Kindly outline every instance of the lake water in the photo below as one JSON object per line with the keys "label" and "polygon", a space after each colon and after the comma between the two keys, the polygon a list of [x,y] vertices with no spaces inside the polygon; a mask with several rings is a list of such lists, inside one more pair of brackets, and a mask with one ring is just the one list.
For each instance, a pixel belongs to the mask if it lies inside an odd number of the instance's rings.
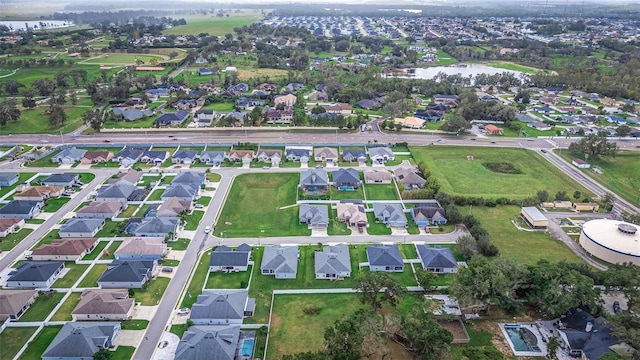
{"label": "lake water", "polygon": [[438,66],[433,67],[421,68],[415,69],[415,75],[413,75],[406,73],[399,76],[405,78],[432,79],[440,73],[444,73],[448,75],[453,75],[460,74],[464,77],[472,76],[473,77],[482,73],[490,75],[505,73],[510,73],[518,77],[524,73],[517,71],[509,70],[476,64],[468,64],[464,65]]}
{"label": "lake water", "polygon": [[48,20],[41,21],[0,21],[0,25],[8,26],[12,31],[22,31],[26,30],[26,26],[32,29],[36,29],[37,30],[42,28],[47,29],[53,29],[69,27],[75,25],[70,21]]}

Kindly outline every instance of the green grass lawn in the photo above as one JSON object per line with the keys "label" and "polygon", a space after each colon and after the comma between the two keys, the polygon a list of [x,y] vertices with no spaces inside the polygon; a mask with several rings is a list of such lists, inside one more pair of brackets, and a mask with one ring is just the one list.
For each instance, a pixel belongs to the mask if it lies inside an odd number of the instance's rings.
{"label": "green grass lawn", "polygon": [[153,59],[157,60],[158,62],[162,62],[163,58],[159,56],[150,55],[134,54],[109,53],[105,53],[99,58],[88,59],[83,61],[83,64],[95,64],[97,65],[109,63],[109,64],[124,65],[134,65],[137,59],[145,63],[149,63]]}
{"label": "green grass lawn", "polygon": [[457,62],[457,60],[447,53],[440,49],[438,49],[437,52],[437,61],[438,61],[437,65],[446,66],[446,65],[450,65]]}
{"label": "green grass lawn", "polygon": [[186,25],[177,26],[163,31],[164,34],[184,35],[204,33],[215,36],[222,36],[228,33],[233,33],[233,29],[236,27],[248,26],[261,18],[260,12],[249,10],[238,13],[231,13],[229,17],[219,17],[212,15],[199,15],[185,16]]}
{"label": "green grass lawn", "polygon": [[124,330],[142,330],[146,329],[150,321],[146,320],[135,319],[133,320],[128,320],[121,322],[121,329]]}
{"label": "green grass lawn", "polygon": [[197,230],[199,224],[203,217],[205,213],[204,211],[196,210],[194,210],[191,214],[187,216],[187,221],[185,226],[184,227],[185,230]]}
{"label": "green grass lawn", "polygon": [[363,200],[364,198],[364,191],[361,185],[357,190],[353,191],[339,191],[336,187],[332,187],[330,191],[330,198],[333,200],[352,200],[350,199]]}
{"label": "green grass lawn", "polygon": [[39,295],[36,300],[26,312],[20,317],[19,322],[42,321],[49,315],[56,305],[60,302],[64,295],[64,293],[56,293],[51,296],[47,295]]}
{"label": "green grass lawn", "polygon": [[510,62],[498,61],[493,61],[491,62],[487,62],[482,64],[492,67],[509,70],[522,72],[528,74],[534,74],[543,70],[537,69],[532,67],[520,65],[515,63]]}
{"label": "green grass lawn", "polygon": [[570,262],[578,262],[582,260],[560,241],[555,239],[547,233],[543,232],[535,232],[519,231],[512,225],[511,220],[519,216],[520,208],[516,206],[501,206],[496,208],[478,207],[472,207],[471,212],[480,222],[487,231],[500,252],[500,256],[511,259],[524,264],[534,264],[541,259],[545,259],[551,262],[557,262],[563,260]]}
{"label": "green grass lawn", "polygon": [[337,216],[337,211],[329,208],[329,223],[327,229],[327,235],[350,235],[352,232],[350,228],[348,227],[346,223],[340,221]]}
{"label": "green grass lawn", "polygon": [[166,260],[162,260],[160,264],[163,266],[175,267],[179,265],[180,261],[178,260],[172,259],[168,259]]}
{"label": "green grass lawn", "polygon": [[46,200],[45,206],[43,207],[42,211],[45,212],[55,213],[57,211],[68,202],[69,202],[70,198],[66,197],[61,197],[59,198],[54,198]]}
{"label": "green grass lawn", "polygon": [[163,294],[171,279],[164,277],[157,277],[157,278],[149,282],[146,289],[135,289],[135,296],[136,302],[140,302],[144,305],[153,306],[157,305],[162,297]]}
{"label": "green grass lawn", "polygon": [[163,193],[164,193],[165,190],[163,189],[156,189],[150,194],[147,200],[150,201],[160,201]]}
{"label": "green grass lawn", "polygon": [[207,196],[201,196],[196,202],[196,203],[204,206],[208,206],[212,198]]}
{"label": "green grass lawn", "polygon": [[[359,300],[355,294],[305,294],[303,295],[277,295],[274,300],[273,315],[272,315],[267,358],[280,359],[283,355],[322,349],[324,342],[324,329],[332,325],[338,320],[353,313],[362,306]],[[319,310],[318,314],[308,315],[303,311],[311,306]]]}
{"label": "green grass lawn", "polygon": [[221,175],[217,173],[207,173],[206,178],[207,176],[207,181],[212,182],[219,182],[221,179]]}
{"label": "green grass lawn", "polygon": [[107,219],[103,227],[96,235],[96,237],[112,237],[120,235],[120,229],[122,225],[120,222],[117,222],[110,220]]}
{"label": "green grass lawn", "polygon": [[[439,146],[437,147],[412,147],[411,151],[417,162],[425,162],[432,174],[436,176],[441,186],[441,191],[453,195],[472,196],[490,198],[504,197],[509,198],[522,198],[535,195],[538,190],[546,190],[550,193],[554,194],[559,191],[563,190],[570,194],[579,189],[583,194],[592,194],[544,159],[535,152],[523,149]],[[509,163],[520,170],[521,174],[510,174],[494,172],[483,165],[483,163]],[[467,156],[473,156],[475,160],[467,160]]]}
{"label": "green grass lawn", "polygon": [[30,224],[41,224],[45,222],[47,220],[41,219],[31,218],[33,219],[27,219],[26,218],[25,223]]}
{"label": "green grass lawn", "polygon": [[5,251],[9,251],[12,249],[20,242],[30,234],[34,230],[30,229],[24,228],[17,232],[9,234],[5,237],[0,239],[0,250]]}
{"label": "green grass lawn", "polygon": [[196,302],[197,296],[201,294],[203,286],[207,280],[209,267],[209,262],[211,251],[207,251],[200,258],[183,299],[181,306],[182,308],[186,307],[191,308],[192,304]]}
{"label": "green grass lawn", "polygon": [[84,288],[97,287],[98,285],[97,283],[99,279],[106,270],[108,265],[104,264],[96,264],[85,276],[80,283],[78,287]]}
{"label": "green grass lawn", "polygon": [[71,314],[75,307],[81,300],[81,293],[77,292],[72,292],[63,304],[54,315],[51,320],[54,321],[72,321],[72,316]]}
{"label": "green grass lawn", "polygon": [[50,159],[61,151],[54,151],[40,159],[26,163],[25,166],[34,167],[57,167],[61,164],[53,163]]}
{"label": "green grass lawn", "polygon": [[46,133],[59,135],[61,130],[64,133],[68,133],[76,129],[82,125],[82,114],[91,109],[82,107],[64,107],[63,109],[67,116],[67,120],[61,128],[51,128],[49,124],[49,116],[43,113],[47,110],[49,106],[40,106],[32,109],[25,109],[21,110],[21,115],[19,120],[15,122],[9,122],[4,126],[0,127],[0,135],[17,134]]}
{"label": "green grass lawn", "polygon": [[398,193],[394,184],[395,183],[389,184],[365,184],[364,188],[366,195],[367,200],[398,200],[399,198]]}
{"label": "green grass lawn", "polygon": [[454,360],[468,359],[464,355],[464,350],[470,348],[474,347],[493,348],[498,351],[495,347],[491,341],[492,337],[491,333],[476,326],[476,322],[465,324],[465,328],[466,328],[469,335],[469,344],[453,345],[451,347],[451,354]]}
{"label": "green grass lawn", "polygon": [[391,229],[386,226],[386,224],[382,223],[377,223],[373,212],[368,212],[367,214],[367,218],[369,222],[369,226],[366,230],[369,235],[391,235]]}
{"label": "green grass lawn", "polygon": [[[250,276],[252,269],[250,265],[248,270],[244,272],[237,272],[227,273],[215,272],[209,273],[206,283],[206,289],[241,289],[247,287]],[[244,283],[244,287],[242,286]]]}
{"label": "green grass lawn", "polygon": [[128,360],[132,359],[134,353],[136,348],[131,346],[118,346],[116,350],[111,352],[111,360]]}
{"label": "green grass lawn", "polygon": [[190,240],[186,238],[179,238],[178,240],[169,242],[168,243],[167,245],[173,250],[186,250],[190,242]]}
{"label": "green grass lawn", "polygon": [[47,348],[61,329],[63,325],[58,325],[54,326],[45,326],[38,334],[35,338],[29,345],[20,357],[20,359],[29,360],[40,359]]}
{"label": "green grass lawn", "polygon": [[294,206],[286,209],[279,208],[295,204],[297,187],[300,175],[293,173],[270,173],[268,174],[244,174],[236,177],[228,197],[235,200],[226,202],[218,221],[216,235],[225,237],[294,236],[307,236],[311,233],[306,225],[301,225],[298,221],[298,208]]}
{"label": "green grass lawn", "polygon": [[[589,158],[588,160],[592,167],[596,167],[603,170],[603,174],[595,174],[592,169],[579,169],[585,174],[594,179],[611,190],[611,191],[637,206],[640,200],[640,166],[638,166],[640,159],[640,153],[633,151],[620,151],[613,157],[607,157]],[[571,154],[568,150],[555,151],[559,155],[570,163],[573,159],[578,158],[583,159],[584,155]]]}
{"label": "green grass lawn", "polygon": [[88,267],[90,265],[83,265],[77,264],[72,261],[66,261],[64,266],[68,269],[68,271],[63,278],[58,278],[51,287],[55,288],[70,288],[73,286]]}
{"label": "green grass lawn", "polygon": [[188,328],[186,324],[176,324],[171,326],[170,331],[171,333],[175,334],[180,338],[182,338],[182,336],[187,329]]}
{"label": "green grass lawn", "polygon": [[152,182],[156,182],[160,180],[160,175],[156,175],[152,176],[143,176],[139,182],[138,185],[146,187],[151,185]]}
{"label": "green grass lawn", "polygon": [[113,259],[115,258],[114,254],[115,252],[119,247],[122,243],[122,241],[115,241],[106,249],[105,256],[103,256],[103,259]]}
{"label": "green grass lawn", "polygon": [[14,190],[16,186],[17,186],[25,182],[33,177],[37,173],[28,172],[22,173],[22,171],[19,175],[18,181],[13,185],[0,188],[0,198],[4,196],[12,190]]}
{"label": "green grass lawn", "polygon": [[18,352],[30,337],[34,334],[38,327],[8,327],[0,333],[0,357],[4,359],[12,359]]}
{"label": "green grass lawn", "polygon": [[124,218],[128,218],[134,215],[132,214],[137,210],[138,206],[137,204],[135,205],[128,205],[126,209],[120,213],[118,217]]}

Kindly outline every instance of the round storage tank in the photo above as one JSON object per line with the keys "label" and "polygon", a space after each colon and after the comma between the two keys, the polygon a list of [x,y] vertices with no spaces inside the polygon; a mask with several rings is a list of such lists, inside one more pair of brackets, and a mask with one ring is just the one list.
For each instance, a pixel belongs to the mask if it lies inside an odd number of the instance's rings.
{"label": "round storage tank", "polygon": [[579,241],[581,246],[590,254],[609,263],[619,263],[630,262],[640,266],[640,226],[620,221],[604,219],[587,221],[583,226]]}

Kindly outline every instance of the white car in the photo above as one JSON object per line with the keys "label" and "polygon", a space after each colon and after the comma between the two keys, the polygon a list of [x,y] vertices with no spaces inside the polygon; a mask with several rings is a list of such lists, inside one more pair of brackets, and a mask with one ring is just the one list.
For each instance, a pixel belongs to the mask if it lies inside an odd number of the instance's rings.
{"label": "white car", "polygon": [[180,309],[179,309],[177,313],[180,315],[190,314],[188,313],[190,313],[190,309],[188,308],[182,308]]}
{"label": "white car", "polygon": [[210,233],[211,229],[211,228],[210,226],[206,226],[205,229],[205,234],[206,234]]}

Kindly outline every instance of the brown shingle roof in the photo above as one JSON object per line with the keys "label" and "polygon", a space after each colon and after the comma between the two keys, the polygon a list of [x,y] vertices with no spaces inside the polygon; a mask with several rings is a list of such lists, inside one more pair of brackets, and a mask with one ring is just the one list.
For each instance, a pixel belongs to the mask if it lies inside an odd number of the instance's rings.
{"label": "brown shingle roof", "polygon": [[55,186],[29,186],[18,194],[14,195],[14,199],[18,199],[24,197],[41,197],[49,196],[53,193],[61,193],[64,189],[63,187]]}
{"label": "brown shingle roof", "polygon": [[107,160],[111,157],[111,153],[107,151],[87,151],[84,156],[83,158],[89,160],[93,160],[102,159]]}
{"label": "brown shingle roof", "polygon": [[133,307],[135,300],[128,297],[128,291],[125,289],[89,289],[84,291],[81,296],[81,300],[75,308],[72,313],[76,315],[94,314],[127,315]]}
{"label": "brown shingle roof", "polygon": [[167,246],[164,242],[164,238],[160,237],[126,237],[114,254],[142,255],[147,254],[165,254]]}
{"label": "brown shingle roof", "polygon": [[97,238],[65,238],[65,239],[52,240],[51,244],[47,244],[43,245],[38,248],[33,250],[32,255],[80,255],[97,242]]}
{"label": "brown shingle roof", "polygon": [[27,303],[27,302],[37,294],[37,290],[0,290],[0,318],[3,318],[3,315],[14,315],[18,313]]}
{"label": "brown shingle roof", "polygon": [[23,219],[19,218],[0,218],[0,231],[3,232],[11,228],[15,225],[23,221]]}
{"label": "brown shingle roof", "polygon": [[130,170],[127,172],[121,172],[117,174],[115,178],[109,179],[108,183],[110,184],[114,184],[122,180],[125,180],[133,184],[135,184],[140,180],[142,176],[142,172],[140,171],[134,170]]}
{"label": "brown shingle roof", "polygon": [[117,201],[103,201],[101,202],[92,202],[87,206],[77,211],[77,213],[105,213],[107,214],[116,213],[120,210],[123,205]]}

